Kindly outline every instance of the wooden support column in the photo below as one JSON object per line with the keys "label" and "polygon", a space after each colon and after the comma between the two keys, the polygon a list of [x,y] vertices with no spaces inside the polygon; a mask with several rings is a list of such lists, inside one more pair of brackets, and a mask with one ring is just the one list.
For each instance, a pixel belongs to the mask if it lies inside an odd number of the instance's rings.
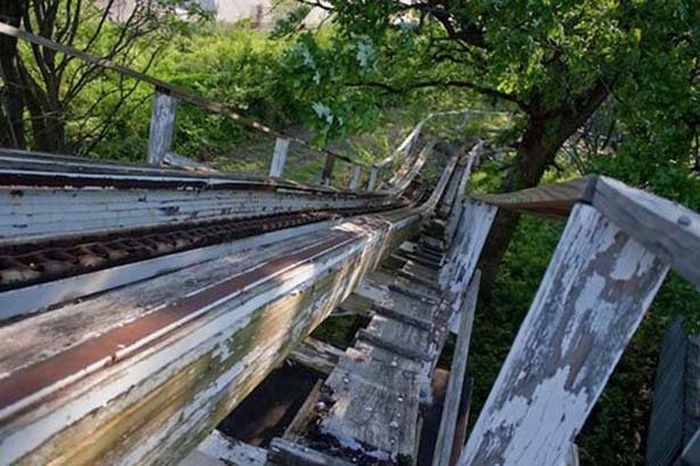
{"label": "wooden support column", "polygon": [[663,281],[668,269],[657,257],[591,206],[577,203],[573,208],[566,227],[535,298],[472,432],[460,461],[461,465],[484,465],[561,464],[569,448],[594,405],[621,355]]}
{"label": "wooden support column", "polygon": [[353,169],[351,180],[349,185],[349,189],[351,190],[355,190],[357,189],[359,185],[359,181],[361,173],[361,169],[362,167],[358,164],[354,164]]}
{"label": "wooden support column", "polygon": [[369,180],[368,184],[367,191],[374,191],[375,187],[377,181],[378,167],[374,165],[371,166]]}
{"label": "wooden support column", "polygon": [[460,328],[453,355],[448,384],[432,464],[434,466],[449,466],[452,452],[459,411],[467,365],[469,348],[480,281],[480,273],[478,269],[474,274],[461,305],[460,313]]}
{"label": "wooden support column", "polygon": [[270,167],[269,174],[270,177],[282,177],[284,172],[290,141],[288,138],[277,138]]}
{"label": "wooden support column", "polygon": [[171,95],[169,91],[156,87],[153,103],[149,134],[148,149],[148,163],[152,165],[160,165],[163,161],[167,153],[172,150],[175,123],[177,100]]}
{"label": "wooden support column", "polygon": [[328,153],[326,157],[321,177],[321,184],[325,186],[330,186],[332,181],[332,176],[335,163],[335,155]]}
{"label": "wooden support column", "polygon": [[447,261],[440,271],[439,283],[442,288],[456,295],[460,294],[471,278],[474,271],[498,208],[473,199],[466,199],[462,207],[461,213],[447,256]]}

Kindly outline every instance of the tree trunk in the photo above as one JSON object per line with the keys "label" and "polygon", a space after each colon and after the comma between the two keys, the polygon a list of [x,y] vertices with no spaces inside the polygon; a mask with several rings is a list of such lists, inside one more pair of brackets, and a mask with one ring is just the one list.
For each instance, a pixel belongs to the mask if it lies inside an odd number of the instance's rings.
{"label": "tree trunk", "polygon": [[[522,141],[517,150],[516,157],[500,188],[500,192],[510,192],[536,186],[547,168],[553,162],[559,147],[566,139],[560,142],[554,141],[546,143],[545,136],[547,120],[533,117],[529,127],[523,135]],[[480,267],[482,271],[482,288],[487,294],[492,286],[495,279],[495,275],[510,242],[519,220],[519,214],[501,209],[499,209],[486,242],[481,259]]]}
{"label": "tree trunk", "polygon": [[[517,149],[516,157],[500,188],[500,192],[510,192],[537,186],[547,168],[553,163],[558,151],[563,144],[579,127],[583,125],[606,98],[609,92],[608,85],[600,79],[588,92],[554,110],[542,110],[538,103],[542,100],[535,97],[529,108],[529,124]],[[484,248],[480,262],[482,273],[482,289],[487,296],[495,282],[496,273],[516,229],[519,218],[518,214],[499,209]]]}
{"label": "tree trunk", "polygon": [[[19,69],[19,58],[17,52],[17,39],[4,35],[0,35],[0,76],[5,84],[0,100],[2,104],[2,120],[0,124],[3,134],[1,138],[3,144],[19,149],[24,149],[26,146],[23,117],[24,106],[22,80]],[[26,0],[0,0],[0,20],[18,28],[23,14],[27,6]]]}

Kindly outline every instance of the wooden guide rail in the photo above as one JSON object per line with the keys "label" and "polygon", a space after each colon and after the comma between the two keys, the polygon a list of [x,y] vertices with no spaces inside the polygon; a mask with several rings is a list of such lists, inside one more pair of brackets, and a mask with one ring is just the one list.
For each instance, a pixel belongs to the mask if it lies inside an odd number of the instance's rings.
{"label": "wooden guide rail", "polygon": [[320,177],[321,185],[330,186],[336,159],[353,165],[349,189],[356,191],[359,187],[359,179],[362,168],[369,168],[369,177],[366,188],[367,192],[375,190],[378,184],[379,171],[387,167],[398,158],[405,157],[413,150],[420,137],[423,128],[428,121],[441,117],[464,114],[491,115],[512,115],[505,112],[490,111],[475,109],[466,109],[434,113],[419,122],[397,149],[384,159],[372,165],[326,148],[317,148],[307,141],[274,129],[248,118],[217,102],[197,94],[191,90],[159,79],[77,49],[22,30],[6,23],[0,22],[0,33],[62,53],[72,56],[89,63],[153,86],[155,90],[151,117],[148,146],[148,163],[155,165],[165,164],[199,172],[213,172],[209,167],[176,154],[172,151],[175,129],[175,117],[178,99],[231,119],[250,129],[260,132],[275,139],[275,146],[269,172],[270,177],[282,177],[290,143],[295,143],[325,155],[325,161]]}
{"label": "wooden guide rail", "polygon": [[681,205],[638,189],[632,188],[612,178],[593,175],[568,182],[546,185],[513,193],[477,196],[475,198],[487,203],[509,210],[518,212],[557,217],[567,216],[578,202],[591,205],[607,218],[615,223],[624,231],[666,262],[682,276],[700,288],[700,223],[697,213]]}

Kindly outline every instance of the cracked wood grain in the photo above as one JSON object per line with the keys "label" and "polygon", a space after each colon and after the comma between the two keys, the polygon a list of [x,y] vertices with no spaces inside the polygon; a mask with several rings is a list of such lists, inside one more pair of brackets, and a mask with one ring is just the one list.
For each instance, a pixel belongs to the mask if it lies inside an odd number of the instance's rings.
{"label": "cracked wood grain", "polygon": [[557,464],[561,461],[599,396],[629,340],[639,324],[663,280],[668,269],[657,257],[589,205],[577,204],[572,211],[568,223],[535,298],[472,432],[459,464],[476,465]]}

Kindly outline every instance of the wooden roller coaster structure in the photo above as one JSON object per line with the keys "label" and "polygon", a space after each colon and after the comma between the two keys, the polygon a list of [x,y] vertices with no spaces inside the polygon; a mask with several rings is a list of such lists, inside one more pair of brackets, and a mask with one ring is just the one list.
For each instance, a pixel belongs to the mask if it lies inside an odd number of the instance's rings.
{"label": "wooden roller coaster structure", "polygon": [[[248,120],[193,93],[0,23],[0,32],[75,56],[156,86],[147,167],[9,150],[0,151],[0,464],[237,464],[392,465],[417,464],[422,421],[433,402],[431,380],[450,328],[458,335],[432,461],[432,465],[574,465],[576,436],[670,268],[700,287],[700,216],[694,211],[601,175],[509,194],[467,196],[469,177],[485,146],[480,143],[463,150],[441,148],[420,137],[422,122],[395,153],[370,168],[367,190],[359,190],[360,162],[328,150],[319,187],[282,179],[287,148],[294,139]],[[465,370],[479,285],[478,259],[498,208],[568,220],[539,289],[466,444]],[[171,152],[176,97],[229,116],[278,139],[269,177],[226,175]],[[236,442],[215,431],[216,425],[289,356],[325,374],[286,430],[265,448]],[[343,352],[306,338],[331,312],[359,308],[370,315],[352,347]],[[419,181],[421,169],[438,153],[444,161],[442,173],[432,190]],[[355,164],[349,189],[331,188],[335,159]],[[700,448],[697,435],[683,453],[688,461]]]}

